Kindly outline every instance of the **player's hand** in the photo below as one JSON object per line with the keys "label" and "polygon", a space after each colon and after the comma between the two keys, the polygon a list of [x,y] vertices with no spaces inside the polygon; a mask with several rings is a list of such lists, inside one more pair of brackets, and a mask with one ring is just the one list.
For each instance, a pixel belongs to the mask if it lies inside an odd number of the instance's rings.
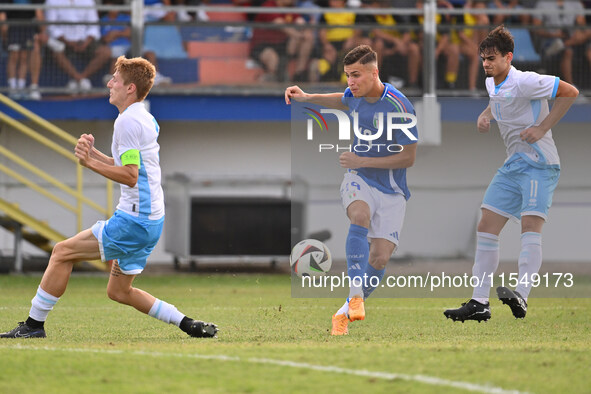
{"label": "player's hand", "polygon": [[87,166],[88,161],[89,161],[92,150],[94,143],[94,137],[90,134],[83,134],[79,139],[75,147],[74,151],[75,155],[78,159],[79,163],[84,166]]}
{"label": "player's hand", "polygon": [[90,144],[90,148],[91,150],[94,146],[94,142],[95,140],[93,135],[91,134],[82,134],[80,138],[83,139],[84,139]]}
{"label": "player's hand", "polygon": [[361,162],[361,158],[354,153],[352,152],[345,152],[340,155],[339,160],[340,166],[344,168],[350,169],[354,169],[362,167]]}
{"label": "player's hand", "polygon": [[532,144],[536,142],[542,138],[546,133],[547,132],[537,126],[533,126],[529,128],[524,130],[520,133],[521,140],[522,140],[530,144]]}
{"label": "player's hand", "polygon": [[291,105],[291,98],[296,99],[296,101],[303,101],[304,98],[306,94],[303,91],[299,86],[295,85],[297,86],[291,86],[285,89],[285,101],[287,105]]}
{"label": "player's hand", "polygon": [[486,116],[479,116],[477,122],[477,127],[479,132],[481,133],[485,133],[489,131],[490,129],[490,120],[491,119]]}

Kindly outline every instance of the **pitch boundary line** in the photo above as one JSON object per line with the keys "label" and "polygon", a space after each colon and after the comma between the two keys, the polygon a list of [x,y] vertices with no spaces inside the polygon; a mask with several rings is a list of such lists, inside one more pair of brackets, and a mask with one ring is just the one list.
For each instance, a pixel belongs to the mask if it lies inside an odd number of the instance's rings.
{"label": "pitch boundary line", "polygon": [[415,382],[437,386],[442,386],[489,394],[525,394],[516,390],[505,390],[504,388],[459,381],[455,381],[426,375],[414,374],[415,375],[408,374],[363,370],[358,370],[333,366],[318,365],[294,361],[252,357],[245,358],[236,356],[220,355],[211,355],[184,353],[173,353],[138,351],[130,351],[103,349],[65,348],[39,347],[28,347],[18,344],[14,346],[0,346],[0,349],[25,350],[35,350],[80,353],[113,354],[159,357],[167,357],[212,360],[221,361],[229,361],[256,364],[263,364],[310,370],[323,372],[327,372],[388,380],[401,380]]}

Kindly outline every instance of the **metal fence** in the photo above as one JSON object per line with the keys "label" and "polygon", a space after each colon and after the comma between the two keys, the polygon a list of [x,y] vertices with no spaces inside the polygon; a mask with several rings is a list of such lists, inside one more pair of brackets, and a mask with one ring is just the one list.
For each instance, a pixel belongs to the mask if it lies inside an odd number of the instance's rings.
{"label": "metal fence", "polygon": [[[294,8],[215,6],[184,6],[150,7],[143,5],[143,1],[134,0],[124,5],[102,4],[90,8],[81,6],[57,7],[46,4],[41,7],[45,20],[8,17],[0,21],[3,43],[0,53],[0,91],[18,99],[38,99],[41,95],[104,94],[114,59],[119,55],[144,56],[155,63],[159,72],[154,90],[158,94],[281,94],[288,83],[313,84],[315,89],[333,89],[346,83],[339,60],[352,44],[367,43],[379,49],[381,77],[411,95],[484,95],[484,77],[477,48],[478,41],[501,19],[514,35],[516,44],[514,62],[518,68],[557,75],[577,85],[583,92],[591,90],[591,31],[586,24],[558,28],[571,35],[580,34],[583,39],[577,46],[567,47],[562,39],[546,39],[539,33],[551,27],[532,24],[533,18],[545,18],[545,11],[536,9],[437,8],[435,0],[427,0],[421,8],[364,7],[339,9],[314,7]],[[10,15],[17,9],[35,12],[36,6],[2,4],[0,12]],[[280,24],[269,22],[264,15],[281,15],[294,21]],[[577,18],[573,11],[563,8],[559,16]],[[94,42],[82,43],[84,33],[95,37]],[[72,42],[64,42],[59,33],[73,36]],[[591,10],[585,9],[580,16],[590,19]],[[305,23],[297,23],[294,14],[301,16]],[[372,23],[379,19],[386,24]]]}

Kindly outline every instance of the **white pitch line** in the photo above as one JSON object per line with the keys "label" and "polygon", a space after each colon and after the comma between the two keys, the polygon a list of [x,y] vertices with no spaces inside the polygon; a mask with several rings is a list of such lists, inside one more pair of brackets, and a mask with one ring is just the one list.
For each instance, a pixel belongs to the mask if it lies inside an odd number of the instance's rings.
{"label": "white pitch line", "polygon": [[13,346],[0,346],[0,350],[4,349],[19,350],[37,350],[82,353],[109,354],[128,354],[141,356],[187,358],[223,361],[228,361],[272,365],[326,372],[374,378],[386,380],[400,380],[416,382],[436,386],[442,386],[489,394],[524,394],[526,393],[515,390],[507,390],[497,387],[466,382],[449,380],[425,375],[415,375],[386,372],[350,369],[333,366],[327,366],[284,360],[250,357],[252,358],[243,358],[235,356],[221,355],[213,355],[135,351],[127,351],[111,349],[58,348],[46,347],[28,347],[18,344]]}

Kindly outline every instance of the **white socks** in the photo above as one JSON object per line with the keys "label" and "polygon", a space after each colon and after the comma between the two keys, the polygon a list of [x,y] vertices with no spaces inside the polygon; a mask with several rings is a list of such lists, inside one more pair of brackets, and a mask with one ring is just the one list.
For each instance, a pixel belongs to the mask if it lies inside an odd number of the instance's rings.
{"label": "white socks", "polygon": [[59,299],[59,297],[56,297],[46,292],[39,286],[37,292],[35,296],[31,302],[32,306],[30,310],[29,316],[34,320],[42,322],[46,321],[47,317],[49,313],[53,308]]}
{"label": "white socks", "polygon": [[526,232],[521,234],[521,252],[518,260],[519,272],[519,283],[516,290],[526,301],[530,292],[532,281],[532,274],[538,274],[542,263],[542,238],[541,233],[531,232]]}
{"label": "white socks", "polygon": [[169,324],[174,324],[179,327],[181,321],[186,316],[179,312],[175,306],[158,299],[157,298],[153,305],[148,314],[150,316]]}
{"label": "white socks", "polygon": [[348,312],[349,308],[349,298],[347,298],[344,304],[335,314],[336,315],[345,314],[345,316]]}
{"label": "white socks", "polygon": [[477,244],[475,257],[475,261],[472,272],[473,276],[478,278],[478,286],[473,289],[473,294],[472,298],[481,303],[486,304],[489,298],[490,290],[492,284],[491,279],[491,273],[495,273],[498,267],[499,261],[499,237],[493,234],[481,232],[477,232]]}

